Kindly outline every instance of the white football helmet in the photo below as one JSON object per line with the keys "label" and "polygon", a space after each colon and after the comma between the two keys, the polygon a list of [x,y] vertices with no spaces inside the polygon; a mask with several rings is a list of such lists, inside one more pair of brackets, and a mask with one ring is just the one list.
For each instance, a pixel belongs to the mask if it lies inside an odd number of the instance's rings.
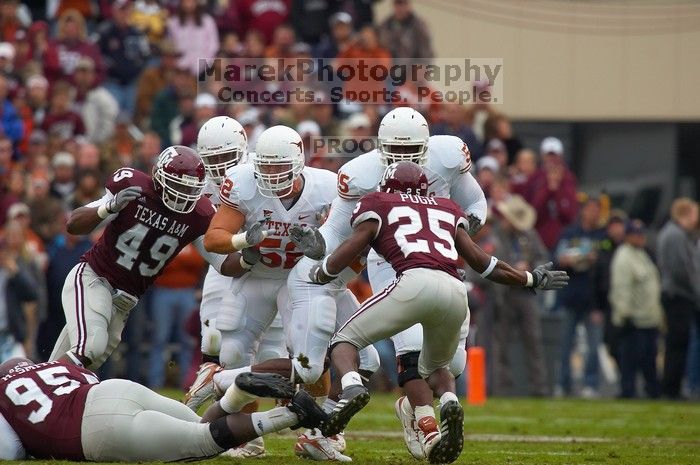
{"label": "white football helmet", "polygon": [[266,129],[257,140],[256,151],[252,154],[252,158],[257,186],[262,195],[269,198],[283,197],[292,192],[294,183],[304,168],[305,159],[302,139],[296,131],[286,126],[278,125]]}
{"label": "white football helmet", "polygon": [[227,116],[216,116],[205,122],[199,130],[197,141],[197,151],[205,165],[207,176],[217,184],[222,184],[227,169],[238,164],[247,153],[247,138],[245,130],[239,122]]}
{"label": "white football helmet", "polygon": [[401,161],[408,161],[416,163],[424,167],[427,162],[427,154],[429,135],[428,121],[418,112],[408,107],[399,107],[386,114],[380,124],[378,131],[379,153],[385,166]]}

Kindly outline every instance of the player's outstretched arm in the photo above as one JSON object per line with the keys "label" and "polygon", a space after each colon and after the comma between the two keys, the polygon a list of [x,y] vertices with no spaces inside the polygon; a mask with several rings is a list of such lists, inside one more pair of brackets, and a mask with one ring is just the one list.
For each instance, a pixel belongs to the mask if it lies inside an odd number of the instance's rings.
{"label": "player's outstretched arm", "polygon": [[98,225],[109,218],[113,218],[116,214],[127,206],[132,201],[140,197],[143,189],[139,186],[130,186],[113,195],[108,192],[104,197],[85,206],[77,209],[72,212],[67,222],[67,232],[74,235],[83,235],[91,233]]}
{"label": "player's outstretched arm", "polygon": [[373,219],[369,219],[356,226],[353,232],[330,256],[326,257],[321,264],[315,265],[310,272],[310,278],[312,282],[323,284],[331,281],[356,258],[365,250],[375,237],[379,226],[379,222]]}
{"label": "player's outstretched arm", "polygon": [[487,254],[475,243],[471,239],[466,231],[461,227],[457,228],[456,243],[457,251],[471,267],[485,278],[498,283],[507,285],[528,287],[545,290],[558,289],[562,288],[568,284],[569,278],[565,271],[551,270],[552,263],[538,266],[532,273],[515,269],[507,263]]}

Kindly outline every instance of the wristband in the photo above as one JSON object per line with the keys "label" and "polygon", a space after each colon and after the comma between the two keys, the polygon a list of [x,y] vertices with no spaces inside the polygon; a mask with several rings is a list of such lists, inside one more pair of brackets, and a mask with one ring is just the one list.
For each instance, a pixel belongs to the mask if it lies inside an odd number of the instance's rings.
{"label": "wristband", "polygon": [[321,268],[321,269],[325,275],[326,274],[329,278],[330,277],[334,278],[338,276],[338,274],[333,274],[327,271],[327,261],[330,256],[328,256],[322,261]]}
{"label": "wristband", "polygon": [[100,205],[97,210],[97,214],[101,219],[105,219],[111,214],[107,208],[106,205]]}
{"label": "wristband", "polygon": [[246,232],[242,232],[237,234],[232,235],[231,240],[232,245],[235,250],[239,251],[250,246],[246,240]]}
{"label": "wristband", "polygon": [[527,271],[526,272],[526,282],[525,287],[533,287],[534,282],[534,278],[531,272]]}
{"label": "wristband", "polygon": [[495,268],[498,262],[498,261],[497,257],[491,256],[490,262],[487,268],[481,273],[481,277],[483,278],[487,278],[492,272]]}
{"label": "wristband", "polygon": [[253,268],[254,264],[251,264],[245,261],[242,255],[239,260],[239,263],[242,268],[246,270],[249,270]]}

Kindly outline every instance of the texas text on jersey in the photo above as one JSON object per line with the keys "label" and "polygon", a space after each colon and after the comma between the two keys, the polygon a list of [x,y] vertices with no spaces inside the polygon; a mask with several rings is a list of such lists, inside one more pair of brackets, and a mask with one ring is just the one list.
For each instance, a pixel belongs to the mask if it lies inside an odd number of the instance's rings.
{"label": "texas text on jersey", "polygon": [[143,189],[141,197],[135,201],[128,204],[106,227],[103,234],[95,245],[81,257],[81,261],[87,262],[98,275],[106,279],[114,288],[122,290],[137,297],[141,296],[156,278],[167,263],[171,260],[188,244],[205,233],[214,213],[214,208],[208,199],[200,197],[193,211],[189,213],[177,213],[167,207],[161,199],[161,195],[155,190],[152,178],[144,173],[130,168],[121,168],[106,182],[106,190],[116,193],[130,186],[139,186]]}
{"label": "texas text on jersey", "polygon": [[69,460],[84,460],[81,438],[81,423],[88,391],[99,381],[92,372],[66,362],[54,361],[29,366],[26,362],[18,364],[5,376],[0,379],[0,412],[17,434],[29,455],[38,458],[60,457]]}
{"label": "texas text on jersey", "polygon": [[424,268],[442,270],[459,279],[458,268],[458,253],[455,247],[454,238],[458,227],[468,228],[468,224],[460,207],[454,202],[448,199],[435,197],[425,197],[400,193],[375,192],[364,196],[358,203],[351,219],[352,228],[367,220],[377,220],[380,226],[371,246],[391,264],[398,275],[409,269]]}
{"label": "texas text on jersey", "polygon": [[257,222],[263,221],[270,234],[258,246],[262,255],[260,263],[255,265],[251,272],[255,275],[274,277],[286,276],[303,255],[289,238],[289,228],[293,225],[319,226],[317,214],[334,199],[335,174],[327,170],[305,167],[302,172],[304,187],[298,199],[290,206],[286,206],[278,199],[262,195],[256,185],[253,164],[245,164],[230,168],[220,190],[220,199],[223,204],[240,211],[246,218],[244,229],[248,229]]}

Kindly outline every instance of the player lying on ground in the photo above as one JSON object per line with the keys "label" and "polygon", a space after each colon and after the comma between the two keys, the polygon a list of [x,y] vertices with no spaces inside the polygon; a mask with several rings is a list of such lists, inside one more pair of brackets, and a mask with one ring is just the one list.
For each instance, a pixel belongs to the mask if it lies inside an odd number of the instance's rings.
{"label": "player lying on ground", "polygon": [[[562,271],[550,271],[551,263],[538,267],[531,273],[516,270],[506,263],[488,255],[471,240],[466,230],[468,224],[460,207],[448,198],[427,197],[428,180],[420,167],[412,162],[399,162],[389,166],[385,172],[378,192],[366,195],[359,201],[351,219],[353,234],[319,265],[312,268],[309,276],[312,282],[324,284],[330,281],[369,246],[391,263],[399,278],[382,291],[369,298],[331,340],[331,360],[343,387],[341,398],[326,424],[322,428],[325,435],[331,435],[343,430],[351,418],[369,402],[369,394],[358,373],[358,350],[418,323],[423,327],[423,345],[418,362],[418,370],[440,401],[441,427],[434,438],[428,438],[423,442],[425,455],[432,463],[450,463],[457,459],[463,445],[463,411],[455,393],[454,377],[448,368],[460,338],[459,330],[468,312],[466,290],[458,272],[459,256],[484,277],[498,283],[548,290],[562,288],[568,283],[568,275]],[[435,420],[416,411],[418,422]]]}
{"label": "player lying on ground", "polygon": [[[260,436],[291,427],[316,427],[328,417],[305,391],[296,392],[289,381],[276,375],[247,374],[239,377],[220,401],[210,407],[202,418],[177,401],[161,396],[141,385],[127,380],[113,379],[100,382],[92,372],[64,361],[57,361],[35,364],[27,359],[12,359],[0,365],[0,460],[20,460],[28,457],[70,460],[138,462],[151,461],[178,461],[208,458]],[[290,405],[251,415],[239,413],[240,408],[258,397],[291,398]]]}
{"label": "player lying on ground", "polygon": [[69,234],[85,235],[106,223],[103,234],[94,246],[81,257],[80,261],[67,276],[62,293],[62,302],[67,322],[56,343],[49,360],[61,359],[94,369],[99,368],[119,344],[126,319],[140,297],[159,275],[166,264],[191,242],[207,261],[223,274],[234,275],[242,271],[239,257],[211,254],[204,249],[202,237],[215,212],[210,200],[201,197],[205,176],[204,165],[196,153],[186,146],[171,146],[158,155],[152,177],[131,168],[121,168],[106,182],[106,196],[72,212],[67,225]]}

